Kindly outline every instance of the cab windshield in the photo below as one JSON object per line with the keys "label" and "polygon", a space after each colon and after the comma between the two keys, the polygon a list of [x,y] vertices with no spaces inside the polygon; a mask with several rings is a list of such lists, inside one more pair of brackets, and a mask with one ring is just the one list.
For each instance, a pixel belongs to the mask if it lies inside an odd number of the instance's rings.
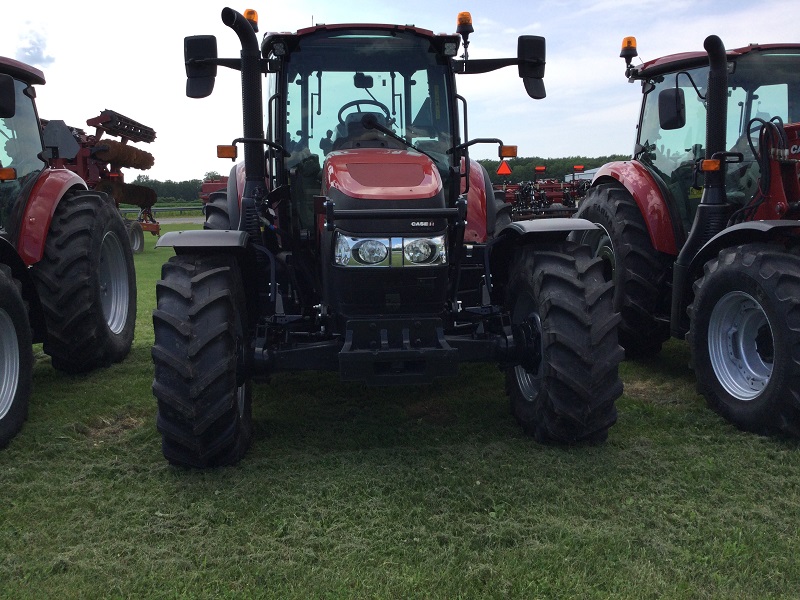
{"label": "cab windshield", "polygon": [[[333,150],[361,147],[414,147],[430,155],[441,170],[446,170],[450,160],[447,151],[452,145],[453,126],[447,101],[449,96],[446,59],[434,51],[429,40],[411,32],[360,30],[345,33],[327,32],[303,38],[286,61],[287,92],[285,146],[292,154],[287,163],[290,167],[312,154],[322,162],[325,155]],[[364,125],[362,119],[367,113],[404,140],[406,145]]]}

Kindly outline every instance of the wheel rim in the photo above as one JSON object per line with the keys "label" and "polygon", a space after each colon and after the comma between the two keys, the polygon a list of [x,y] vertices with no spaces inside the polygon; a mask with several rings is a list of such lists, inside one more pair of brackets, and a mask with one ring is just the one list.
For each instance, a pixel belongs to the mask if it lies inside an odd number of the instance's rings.
{"label": "wheel rim", "polygon": [[19,380],[20,362],[19,343],[13,321],[5,310],[0,309],[0,419],[6,416],[10,409],[17,392]]}
{"label": "wheel rim", "polygon": [[522,321],[514,326],[514,332],[515,342],[520,349],[520,365],[515,366],[514,373],[517,385],[524,398],[531,401],[537,397],[542,387],[543,371],[542,367],[543,363],[542,359],[544,351],[542,335],[542,326],[539,314],[531,308],[527,302],[523,302],[524,306],[519,306],[521,313],[526,315]]}
{"label": "wheel rim", "polygon": [[773,332],[766,314],[761,304],[748,294],[740,291],[734,291],[724,295],[715,306],[712,312],[709,323],[708,346],[711,365],[718,380],[728,394],[741,401],[753,400],[761,394],[769,382],[773,370],[774,354],[774,339]]}
{"label": "wheel rim", "polygon": [[107,232],[102,240],[99,270],[98,274],[101,304],[107,325],[113,333],[118,334],[124,329],[127,317],[129,301],[128,276],[124,251],[119,239],[113,232]]}
{"label": "wheel rim", "polygon": [[131,248],[134,253],[139,252],[143,246],[143,242],[141,230],[135,226],[131,226],[130,231],[130,238]]}

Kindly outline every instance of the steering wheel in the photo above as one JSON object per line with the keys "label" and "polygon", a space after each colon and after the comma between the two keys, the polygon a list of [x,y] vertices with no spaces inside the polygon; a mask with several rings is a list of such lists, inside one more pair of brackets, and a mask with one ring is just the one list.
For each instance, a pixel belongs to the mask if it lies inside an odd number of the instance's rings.
{"label": "steering wheel", "polygon": [[386,105],[376,100],[370,99],[361,99],[348,102],[341,107],[337,116],[340,124],[344,124],[343,114],[347,109],[355,106],[359,110],[356,112],[362,113],[360,105],[371,105],[376,106],[382,110],[385,113],[387,124],[392,122],[389,109]]}

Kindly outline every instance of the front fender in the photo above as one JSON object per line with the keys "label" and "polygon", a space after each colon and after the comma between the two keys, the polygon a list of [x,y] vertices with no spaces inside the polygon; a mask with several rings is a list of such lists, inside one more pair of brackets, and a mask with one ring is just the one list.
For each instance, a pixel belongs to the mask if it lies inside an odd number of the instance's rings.
{"label": "front fender", "polygon": [[[470,159],[469,188],[467,195],[467,222],[464,236],[465,242],[485,242],[487,238],[488,213],[491,209],[489,205],[494,196],[490,180],[485,168],[475,160]],[[460,190],[463,194],[467,182],[462,178]]]}
{"label": "front fender", "polygon": [[42,258],[49,228],[57,205],[68,191],[75,189],[88,190],[87,186],[84,180],[70,170],[46,168],[40,174],[31,190],[21,222],[17,244],[18,253],[26,264],[30,266],[38,262]]}
{"label": "front fender", "polygon": [[173,247],[177,252],[191,249],[196,250],[204,250],[216,248],[243,249],[247,247],[249,236],[247,232],[235,230],[186,230],[180,231],[167,232],[158,239],[155,247]]}
{"label": "front fender", "polygon": [[699,251],[691,261],[689,267],[689,273],[700,273],[707,261],[718,255],[723,248],[749,243],[769,242],[790,236],[796,240],[800,240],[800,220],[771,220],[769,221],[751,221],[735,225],[724,230],[709,240]]}
{"label": "front fender", "polygon": [[599,229],[597,225],[585,219],[557,217],[559,218],[537,219],[516,221],[509,224],[499,233],[499,237],[504,240],[521,240],[539,242],[545,242],[562,241],[571,233],[575,231],[583,231]]}
{"label": "front fender", "polygon": [[602,183],[617,182],[625,187],[637,204],[644,220],[654,249],[673,256],[678,254],[678,244],[685,242],[685,233],[679,217],[671,212],[669,203],[661,186],[654,175],[640,162],[633,160],[608,163],[599,168],[592,182],[592,187]]}
{"label": "front fender", "polygon": [[552,247],[565,241],[572,232],[579,231],[597,230],[599,226],[586,219],[557,217],[552,218],[515,221],[504,227],[494,239],[489,242],[490,250],[490,264],[492,273],[493,291],[493,300],[501,305],[504,301],[504,288],[508,282],[514,255],[518,248],[531,245],[536,246]]}

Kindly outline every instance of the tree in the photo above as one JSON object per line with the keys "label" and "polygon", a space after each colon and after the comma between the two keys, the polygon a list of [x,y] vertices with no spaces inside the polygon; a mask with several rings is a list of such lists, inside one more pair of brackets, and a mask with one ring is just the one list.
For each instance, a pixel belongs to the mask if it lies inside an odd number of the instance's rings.
{"label": "tree", "polygon": [[134,181],[134,183],[147,186],[154,190],[159,198],[168,198],[179,201],[193,202],[198,200],[202,182],[198,179],[177,182],[170,180],[162,181],[151,179],[145,175],[139,175]]}

